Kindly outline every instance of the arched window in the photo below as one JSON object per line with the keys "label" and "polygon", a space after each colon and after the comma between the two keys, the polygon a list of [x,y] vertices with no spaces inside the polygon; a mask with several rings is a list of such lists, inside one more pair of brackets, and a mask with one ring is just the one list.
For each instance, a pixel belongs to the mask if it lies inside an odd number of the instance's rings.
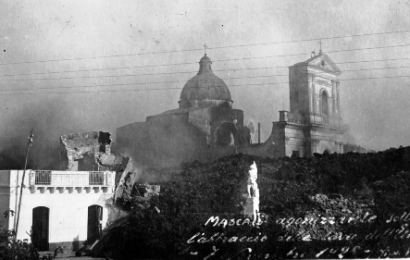
{"label": "arched window", "polygon": [[328,104],[328,95],[326,91],[322,91],[321,100],[321,106],[322,104],[321,109],[322,107],[321,112],[321,113],[325,115],[328,115],[329,111]]}

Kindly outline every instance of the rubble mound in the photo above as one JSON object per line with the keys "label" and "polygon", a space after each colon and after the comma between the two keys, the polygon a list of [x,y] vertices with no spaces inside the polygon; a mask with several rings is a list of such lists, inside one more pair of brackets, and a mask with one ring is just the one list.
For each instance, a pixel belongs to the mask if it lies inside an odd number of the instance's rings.
{"label": "rubble mound", "polygon": [[[98,254],[119,259],[152,258],[185,258],[202,259],[215,250],[214,255],[225,259],[243,251],[246,247],[252,248],[252,259],[263,258],[267,256],[275,258],[369,258],[407,256],[410,239],[409,230],[404,225],[407,220],[405,214],[410,212],[410,147],[401,147],[382,152],[365,154],[356,153],[316,155],[311,158],[287,158],[271,159],[240,154],[221,158],[211,163],[192,162],[182,165],[182,170],[169,172],[174,178],[166,182],[150,183],[162,186],[159,195],[151,198],[148,202],[142,202],[131,198],[137,193],[128,193],[133,204],[127,210],[129,214],[120,224],[116,225],[108,231],[109,236],[99,248]],[[260,210],[263,218],[262,225],[249,227],[232,225],[227,228],[222,224],[213,226],[204,224],[211,217],[219,216],[229,219],[241,219],[246,197],[246,183],[249,167],[255,160],[258,167],[258,182],[260,193]],[[205,236],[210,232],[219,233],[229,236],[267,236],[267,242],[250,243],[230,243],[223,239],[199,240],[199,236]]]}

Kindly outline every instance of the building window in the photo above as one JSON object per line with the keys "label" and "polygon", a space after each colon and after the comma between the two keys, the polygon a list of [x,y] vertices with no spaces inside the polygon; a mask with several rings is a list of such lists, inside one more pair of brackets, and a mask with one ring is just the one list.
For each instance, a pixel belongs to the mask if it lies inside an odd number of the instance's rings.
{"label": "building window", "polygon": [[322,104],[321,109],[322,107],[321,112],[324,115],[328,115],[329,111],[328,104],[328,95],[326,91],[322,91],[321,100],[321,106]]}

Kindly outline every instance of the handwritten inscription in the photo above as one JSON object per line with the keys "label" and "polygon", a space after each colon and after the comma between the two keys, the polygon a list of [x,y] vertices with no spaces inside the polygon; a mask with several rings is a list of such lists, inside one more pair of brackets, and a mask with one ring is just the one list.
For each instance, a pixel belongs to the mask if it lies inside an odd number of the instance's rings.
{"label": "handwritten inscription", "polygon": [[220,226],[224,228],[226,228],[226,226],[247,226],[245,225],[252,226],[259,226],[267,222],[265,221],[259,217],[258,217],[253,220],[249,218],[240,219],[236,219],[232,218],[232,219],[221,218],[221,219],[217,216],[212,216],[206,221],[205,226],[209,224],[213,224],[214,228],[216,226]]}
{"label": "handwritten inscription", "polygon": [[[330,231],[324,236],[319,240],[326,241],[348,241],[353,239],[357,237],[357,234],[352,234],[354,233],[348,234],[344,234],[341,232]],[[304,233],[293,236],[287,233],[283,236],[279,236],[276,241],[287,241],[285,242],[294,241],[312,241],[312,239],[309,233]]]}
{"label": "handwritten inscription", "polygon": [[225,233],[216,233],[213,235],[209,237],[207,237],[205,233],[202,233],[198,232],[186,242],[190,244],[195,242],[201,244],[213,242],[230,243],[234,243],[238,242],[243,243],[252,243],[265,242],[268,238],[267,236],[260,233],[256,236],[248,236],[250,237],[245,236],[239,237],[240,236],[235,236],[227,237]]}
{"label": "handwritten inscription", "polygon": [[346,223],[348,224],[369,223],[373,223],[377,219],[377,215],[372,215],[367,212],[363,216],[349,217],[344,216],[336,218],[334,217],[326,217],[326,216],[298,218],[296,219],[292,217],[290,218],[278,218],[275,223],[283,226],[300,225],[313,225],[317,224],[324,225],[328,224],[332,225],[337,224],[342,224]]}
{"label": "handwritten inscription", "polygon": [[[381,258],[398,257],[403,256],[401,257],[406,257],[410,256],[410,246],[403,254],[398,250],[393,250],[389,248],[384,249],[380,249],[375,252],[367,248],[359,246],[347,246],[343,247],[328,247],[314,254],[315,258],[320,258],[329,257],[336,258],[336,257],[340,259],[344,258],[346,254],[350,253],[354,255],[358,255],[360,254],[365,258]],[[293,249],[289,251],[286,255],[287,257],[298,258],[302,258],[306,254],[301,251],[298,251],[298,247],[294,247]]]}
{"label": "handwritten inscription", "polygon": [[373,232],[369,233],[365,238],[367,240],[372,240],[389,237],[392,237],[397,240],[410,239],[410,232],[408,228],[408,224],[403,224],[398,228],[388,228],[384,230],[382,230],[378,229]]}
{"label": "handwritten inscription", "polygon": [[[325,244],[316,244],[321,246],[314,251],[307,252],[308,248],[304,247],[302,248],[294,247],[280,257],[293,258],[303,258],[307,256],[315,258],[338,258],[351,257],[355,255],[366,258],[371,257],[381,258],[396,257],[406,257],[410,256],[410,248],[394,248],[389,246],[374,248],[366,248],[366,244],[353,246],[351,241],[356,239],[358,241],[367,241],[391,238],[401,244],[400,240],[406,240],[410,239],[410,222],[410,213],[405,212],[402,214],[392,214],[386,219],[381,221],[386,225],[377,226],[375,230],[367,234],[345,233],[337,231],[328,231],[319,237],[312,238],[308,226],[331,226],[341,224],[355,225],[360,224],[364,224],[373,226],[377,219],[376,215],[367,212],[359,216],[346,216],[338,217],[324,216],[297,218],[278,218],[268,223],[267,218],[262,218],[258,215],[255,219],[245,218],[225,218],[217,216],[212,216],[208,218],[204,224],[208,231],[198,232],[188,239],[186,243],[190,246],[194,244],[211,244],[213,249],[212,252],[207,254],[208,258],[216,256],[218,252],[228,252],[220,249],[224,248],[223,244],[238,244],[239,248],[241,244],[245,245],[249,250],[245,250],[235,251],[238,253],[243,251],[248,252],[248,260],[253,251],[249,246],[258,244],[258,246],[266,249],[265,253],[257,251],[259,255],[254,259],[270,259],[270,257],[279,257],[268,255],[270,242],[279,245],[293,245],[291,243],[297,241],[313,243],[323,241],[347,241],[346,245],[336,243],[337,246],[321,247]],[[260,226],[268,224],[282,226],[282,231],[286,234],[262,234],[265,229]],[[231,233],[237,230],[243,233],[244,229],[239,227],[248,227],[254,231],[252,235],[248,234],[239,235]],[[214,233],[210,232],[209,227],[217,228],[219,232]],[[299,233],[295,234],[295,227],[299,227]],[[262,245],[269,245],[266,248]],[[372,241],[369,245],[374,245]],[[226,259],[221,256],[220,259]]]}
{"label": "handwritten inscription", "polygon": [[386,220],[386,223],[403,222],[409,222],[410,220],[410,211],[409,213],[405,212],[400,216],[396,215],[394,215],[394,214],[390,216],[390,218]]}
{"label": "handwritten inscription", "polygon": [[[290,258],[299,259],[303,258],[308,255],[315,258],[336,258],[343,259],[347,254],[354,255],[360,255],[364,258],[389,258],[406,257],[410,256],[410,247],[402,253],[400,250],[393,250],[389,248],[383,249],[379,249],[375,251],[364,247],[358,246],[351,246],[339,247],[328,247],[321,250],[317,252],[305,252],[294,247],[285,254],[285,258],[290,259]],[[219,259],[231,259],[235,256],[244,251],[248,251],[248,259],[263,259],[275,259],[278,257],[272,256],[268,253],[260,253],[257,255],[252,256],[253,248],[244,248],[234,255],[233,256],[219,257]],[[211,255],[214,256],[216,252],[220,250],[220,249],[214,246],[212,249]],[[192,255],[198,255],[197,251],[189,253]],[[209,255],[203,259],[208,259],[210,255]]]}

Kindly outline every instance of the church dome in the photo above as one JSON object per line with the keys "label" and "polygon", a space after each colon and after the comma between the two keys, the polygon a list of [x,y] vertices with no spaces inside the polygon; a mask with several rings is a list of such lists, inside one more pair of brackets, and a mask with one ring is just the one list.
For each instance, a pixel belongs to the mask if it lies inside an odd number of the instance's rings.
{"label": "church dome", "polygon": [[201,59],[199,63],[200,67],[198,72],[196,76],[187,81],[181,92],[180,99],[179,103],[181,108],[194,107],[200,106],[200,107],[212,105],[218,105],[223,103],[227,103],[230,107],[232,102],[230,92],[227,86],[222,79],[218,77],[212,72],[211,67],[212,62],[210,58],[205,54]]}

